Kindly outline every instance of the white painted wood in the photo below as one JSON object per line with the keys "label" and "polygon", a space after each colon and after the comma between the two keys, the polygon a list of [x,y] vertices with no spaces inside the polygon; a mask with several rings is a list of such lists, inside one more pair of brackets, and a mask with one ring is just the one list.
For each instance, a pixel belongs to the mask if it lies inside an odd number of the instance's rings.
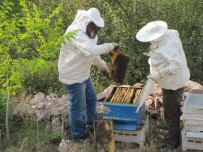
{"label": "white painted wood", "polygon": [[188,94],[185,100],[183,107],[183,113],[196,113],[203,114],[203,94]]}
{"label": "white painted wood", "polygon": [[202,138],[203,140],[203,132],[195,132],[187,131],[185,136],[188,137],[198,138]]}
{"label": "white painted wood", "polygon": [[193,125],[185,125],[184,128],[184,130],[188,131],[197,132],[203,132],[203,126]]}
{"label": "white painted wood", "polygon": [[[184,151],[190,149],[199,150],[203,150],[203,142],[202,133],[198,132],[200,133],[196,132],[188,132],[184,130],[181,132],[182,136],[182,150]],[[202,138],[199,138],[200,137]]]}
{"label": "white painted wood", "polygon": [[[185,126],[189,125],[192,126],[190,125],[196,126],[194,125],[201,126],[203,129],[203,121],[199,120],[185,120],[184,123]],[[202,116],[203,118],[203,115]]]}
{"label": "white painted wood", "polygon": [[119,130],[114,130],[115,140],[116,141],[126,142],[135,143],[139,144],[140,148],[143,148],[144,146],[145,139],[147,130],[148,130],[148,126],[149,120],[148,115],[147,118],[144,119],[143,123],[141,123],[139,128],[135,131]]}
{"label": "white painted wood", "polygon": [[194,120],[203,121],[203,114],[191,114],[183,113],[180,118],[182,120]]}

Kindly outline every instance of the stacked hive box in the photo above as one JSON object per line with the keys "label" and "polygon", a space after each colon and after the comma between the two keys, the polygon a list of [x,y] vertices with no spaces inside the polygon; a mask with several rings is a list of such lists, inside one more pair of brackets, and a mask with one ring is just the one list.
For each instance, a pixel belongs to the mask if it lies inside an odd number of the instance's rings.
{"label": "stacked hive box", "polygon": [[148,126],[148,120],[146,117],[144,120],[144,116],[146,111],[145,104],[142,105],[138,112],[136,112],[139,104],[138,100],[143,90],[142,88],[126,87],[115,87],[112,91],[110,95],[103,104],[111,110],[111,112],[104,114],[103,118],[106,119],[110,119],[114,121],[114,125],[115,139],[117,141],[129,142],[133,142],[137,143],[142,147],[144,142],[145,136],[146,131]]}
{"label": "stacked hive box", "polygon": [[142,88],[126,87],[114,87],[112,91],[109,96],[104,103],[104,106],[110,109],[110,112],[103,115],[104,119],[110,119],[114,120],[114,129],[123,130],[136,130],[143,118],[146,111],[145,104],[142,105],[138,112],[136,112],[139,104],[138,98],[142,93]]}
{"label": "stacked hive box", "polygon": [[190,149],[203,150],[203,94],[191,94],[189,93],[186,98],[183,108],[183,113],[180,119],[184,121],[184,127],[182,131],[182,149],[185,150]]}
{"label": "stacked hive box", "polygon": [[140,148],[143,148],[144,146],[145,139],[146,133],[148,129],[148,122],[149,124],[148,118],[149,120],[148,116],[145,116],[144,118],[137,129],[135,131],[123,130],[114,130],[115,138],[116,141],[127,142],[131,143],[135,143],[139,144]]}

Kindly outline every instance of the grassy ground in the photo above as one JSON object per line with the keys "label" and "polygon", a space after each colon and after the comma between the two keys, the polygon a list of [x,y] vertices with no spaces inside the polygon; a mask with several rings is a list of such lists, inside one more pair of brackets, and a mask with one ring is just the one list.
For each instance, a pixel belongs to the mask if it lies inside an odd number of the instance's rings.
{"label": "grassy ground", "polygon": [[[39,127],[35,121],[32,121],[24,120],[23,123],[21,122],[16,123],[14,127],[11,131],[10,140],[11,144],[6,146],[5,143],[5,134],[1,131],[0,147],[0,151],[3,152],[57,152],[59,149],[59,145],[62,139],[70,140],[69,133],[67,132],[60,132],[54,131],[56,132],[50,132],[45,129],[41,130],[40,131]],[[116,151],[119,152],[157,152],[159,151],[158,147],[159,147],[163,140],[160,136],[160,134],[159,130],[165,128],[165,124],[164,120],[160,117],[159,118],[153,119],[149,119],[149,124],[147,132],[145,137],[145,141],[144,148],[140,149],[138,144],[134,143],[116,142],[115,141]],[[68,142],[67,147],[68,150],[62,152],[95,152],[95,149],[94,144],[86,143],[80,143]],[[179,148],[174,151],[175,152],[182,152],[181,147],[181,145]],[[197,150],[188,150],[184,152],[197,152]],[[100,149],[102,150],[98,150],[98,152],[103,152],[104,150]]]}

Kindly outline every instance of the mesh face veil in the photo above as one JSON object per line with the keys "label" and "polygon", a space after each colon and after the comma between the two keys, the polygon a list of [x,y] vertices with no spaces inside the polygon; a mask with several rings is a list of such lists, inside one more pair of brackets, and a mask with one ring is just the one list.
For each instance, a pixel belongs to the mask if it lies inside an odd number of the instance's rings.
{"label": "mesh face veil", "polygon": [[98,33],[101,28],[102,27],[98,27],[98,26],[93,23],[95,22],[91,22],[87,25],[87,29],[86,34],[92,39],[94,39]]}
{"label": "mesh face veil", "polygon": [[151,51],[155,50],[158,46],[158,41],[151,41],[150,44],[150,49]]}

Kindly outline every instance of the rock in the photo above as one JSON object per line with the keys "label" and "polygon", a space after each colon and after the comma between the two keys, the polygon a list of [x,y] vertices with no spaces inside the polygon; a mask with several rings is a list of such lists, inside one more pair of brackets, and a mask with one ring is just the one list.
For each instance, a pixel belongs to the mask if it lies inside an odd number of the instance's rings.
{"label": "rock", "polygon": [[189,83],[190,84],[186,87],[185,91],[188,92],[192,90],[203,90],[203,86],[200,84],[196,82],[190,80]]}
{"label": "rock", "polygon": [[57,104],[59,99],[57,95],[54,93],[49,94],[51,95],[46,96],[45,101],[46,103],[50,103]]}
{"label": "rock", "polygon": [[38,122],[47,120],[50,118],[47,116],[51,116],[49,115],[48,115],[46,111],[39,110],[35,112],[37,113],[36,114],[37,120]]}
{"label": "rock", "polygon": [[44,109],[45,105],[44,103],[40,102],[38,102],[36,106],[38,110],[39,109]]}
{"label": "rock", "polygon": [[[69,97],[68,95],[64,95],[60,97],[58,97],[55,93],[51,93],[50,95],[45,96],[45,94],[41,92],[39,92],[32,98],[19,98],[12,102],[13,110],[13,115],[22,118],[26,115],[30,116],[32,118],[37,118],[37,121],[46,125],[46,123],[50,122],[50,120],[53,115],[57,115],[61,114],[64,118],[68,120],[69,114]],[[162,107],[163,98],[162,95],[162,91],[161,87],[156,84],[155,83],[155,87],[153,93],[149,95],[146,101],[146,108],[148,112],[154,115],[159,114]],[[184,94],[189,93],[203,93],[203,87],[202,85],[198,83],[193,81],[189,81],[189,85],[187,86],[185,91]],[[105,98],[108,98],[111,93],[113,88],[116,86],[114,85],[110,85],[110,86],[106,88],[103,92],[99,93],[97,96],[99,100],[104,101]],[[108,111],[111,110],[105,107],[100,103],[98,103],[97,107],[98,113],[102,114],[106,112],[110,112]],[[55,121],[54,119],[54,126],[61,126],[61,122],[59,121]],[[133,86],[136,87],[143,87],[143,85],[144,84],[138,83]],[[124,85],[124,86],[128,87],[130,85]],[[180,104],[183,105],[184,101],[185,100]],[[43,126],[45,125],[40,125]]]}
{"label": "rock", "polygon": [[69,148],[69,143],[71,142],[63,139],[62,139],[60,143],[58,148],[59,152],[67,152]]}
{"label": "rock", "polygon": [[45,98],[45,97],[44,93],[40,92],[36,94],[32,100],[30,100],[30,104],[32,105],[36,105],[38,103],[44,102]]}
{"label": "rock", "polygon": [[189,90],[189,93],[198,94],[203,94],[203,89],[193,89]]}
{"label": "rock", "polygon": [[[24,99],[14,99],[18,101],[17,102],[13,102],[11,103],[15,103],[13,110],[13,115],[16,117],[24,118],[26,116],[25,115],[31,118],[37,118],[35,119],[39,122],[39,126],[44,128],[48,124],[50,123],[50,120],[53,115],[58,115],[60,114],[67,118],[69,117],[69,106],[68,101],[69,99],[67,95],[63,95],[60,99],[56,94],[53,93],[49,95],[45,96],[42,92],[38,93],[32,98],[29,98],[29,99],[25,101]],[[57,121],[53,120],[53,121],[55,128],[60,127],[58,128],[62,129],[61,126],[62,126],[61,121]]]}

